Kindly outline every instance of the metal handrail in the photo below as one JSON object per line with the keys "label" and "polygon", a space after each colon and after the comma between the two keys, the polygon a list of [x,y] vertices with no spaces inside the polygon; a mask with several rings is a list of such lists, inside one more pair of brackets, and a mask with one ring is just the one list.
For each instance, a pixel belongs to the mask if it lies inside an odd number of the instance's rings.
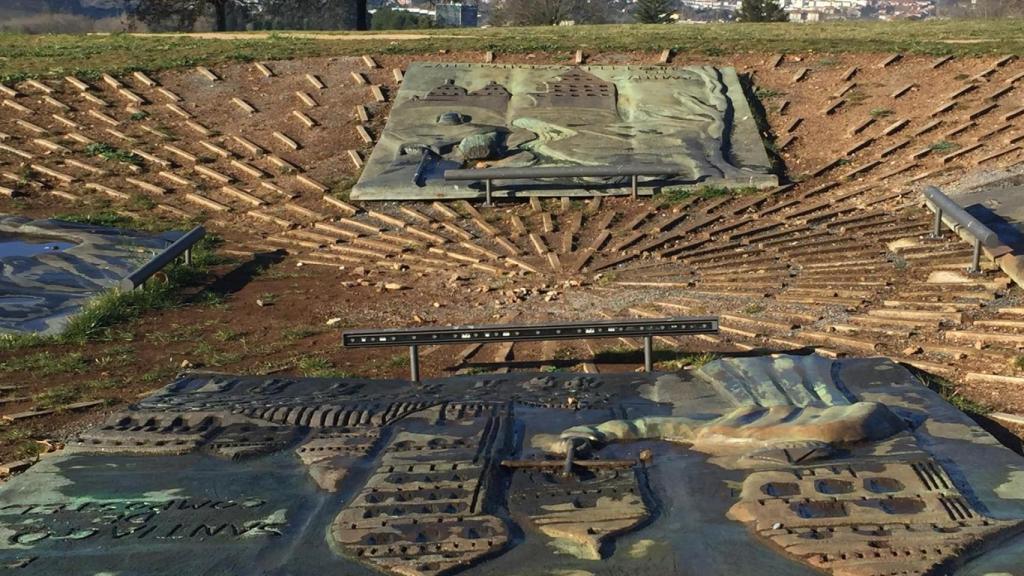
{"label": "metal handrail", "polygon": [[924,188],[923,194],[927,205],[935,214],[931,238],[942,238],[942,227],[944,216],[956,225],[950,225],[951,230],[963,229],[973,240],[973,249],[972,262],[969,272],[975,273],[980,271],[980,258],[982,246],[993,248],[1000,243],[998,235],[979,220],[965,210],[957,203],[934,186]]}
{"label": "metal handrail", "polygon": [[444,170],[444,181],[483,181],[485,185],[485,203],[490,206],[493,180],[536,178],[611,177],[629,176],[631,181],[631,193],[634,199],[638,196],[639,176],[659,176],[668,177],[689,174],[693,171],[687,167],[677,165],[635,164],[636,165],[575,166],[513,167],[470,169],[458,169]]}
{"label": "metal handrail", "polygon": [[192,262],[192,247],[205,236],[205,229],[201,226],[197,226],[177,239],[165,249],[120,281],[119,286],[122,291],[131,291],[142,285],[153,275],[175,259],[184,254],[185,262],[189,266]]}
{"label": "metal handrail", "polygon": [[416,382],[420,381],[418,347],[422,345],[455,344],[522,341],[635,337],[643,337],[645,371],[653,371],[653,337],[660,335],[714,334],[719,332],[719,317],[677,317],[672,318],[596,320],[590,321],[529,325],[508,325],[391,329],[347,330],[342,335],[342,344],[346,347],[373,347],[408,346],[410,353],[410,371],[411,381]]}

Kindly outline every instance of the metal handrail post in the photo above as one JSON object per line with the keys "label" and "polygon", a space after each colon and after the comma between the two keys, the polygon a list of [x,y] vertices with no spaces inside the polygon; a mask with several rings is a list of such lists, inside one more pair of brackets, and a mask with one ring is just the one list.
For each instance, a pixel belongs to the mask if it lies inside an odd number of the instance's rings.
{"label": "metal handrail post", "polygon": [[645,372],[653,372],[653,339],[651,335],[646,335],[643,342],[644,350],[644,364]]}
{"label": "metal handrail post", "polygon": [[972,261],[971,266],[968,270],[969,273],[976,273],[980,272],[981,241],[975,237],[973,247]]}
{"label": "metal handrail post", "polygon": [[409,348],[410,354],[410,377],[412,382],[416,383],[420,383],[420,374],[419,365],[418,346],[412,344]]}
{"label": "metal handrail post", "polygon": [[943,213],[941,209],[936,206],[933,224],[933,229],[931,234],[931,238],[938,239],[942,237],[942,228],[941,230]]}
{"label": "metal handrail post", "polygon": [[205,236],[205,229],[201,226],[197,226],[179,237],[162,251],[121,280],[119,286],[122,291],[131,291],[140,287],[154,274],[162,269],[180,256],[184,256],[185,262],[189,264],[192,262],[192,251],[196,243]]}

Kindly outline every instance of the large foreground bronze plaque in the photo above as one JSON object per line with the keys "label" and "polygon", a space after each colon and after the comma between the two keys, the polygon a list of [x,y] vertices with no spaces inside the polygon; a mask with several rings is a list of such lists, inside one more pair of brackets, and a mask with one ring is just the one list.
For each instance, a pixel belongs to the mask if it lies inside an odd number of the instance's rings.
{"label": "large foreground bronze plaque", "polygon": [[[539,66],[412,63],[406,73],[386,126],[351,196],[358,200],[473,198],[482,195],[482,182],[445,182],[444,170],[467,168],[629,167],[672,166],[672,174],[644,176],[639,180],[647,193],[651,186],[710,185],[733,187],[768,187],[778,183],[736,71],[728,67],[698,66],[682,68],[622,66]],[[629,176],[539,179],[530,177],[494,181],[494,195],[590,195],[628,192]]]}
{"label": "large foreground bronze plaque", "polygon": [[0,488],[0,563],[18,574],[227,575],[293,574],[430,576],[450,574],[510,576],[663,575],[949,575],[1024,575],[1024,462],[901,368],[885,359],[843,359],[783,355],[717,360],[693,372],[613,375],[559,373],[464,376],[414,385],[396,381],[189,376],[73,440],[61,455],[51,456]]}

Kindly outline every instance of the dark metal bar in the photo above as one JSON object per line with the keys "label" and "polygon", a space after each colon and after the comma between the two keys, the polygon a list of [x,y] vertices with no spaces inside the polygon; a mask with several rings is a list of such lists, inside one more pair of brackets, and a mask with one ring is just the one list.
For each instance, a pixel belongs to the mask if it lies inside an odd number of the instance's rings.
{"label": "dark metal bar", "polygon": [[199,240],[205,236],[205,229],[201,226],[197,226],[180,237],[163,251],[121,280],[119,285],[122,290],[129,291],[141,286],[147,279],[186,252],[186,262],[191,262],[191,249]]}
{"label": "dark metal bar", "polygon": [[653,336],[647,335],[643,337],[644,355],[644,364],[645,372],[653,372]]}
{"label": "dark metal bar", "polygon": [[936,213],[937,222],[940,227],[943,216],[947,217],[960,227],[964,229],[984,246],[992,247],[998,244],[998,236],[980,221],[935,187],[927,187],[923,192],[925,198]]}
{"label": "dark metal bar", "polygon": [[976,273],[980,272],[981,243],[978,239],[975,239],[973,245],[972,264],[968,271],[971,273]]}
{"label": "dark metal bar", "polygon": [[942,218],[943,214],[941,209],[937,208],[935,210],[933,225],[933,229],[931,234],[931,238],[938,239],[942,238]]}
{"label": "dark metal bar", "polygon": [[412,382],[420,382],[420,377],[419,362],[418,349],[418,345],[410,345],[410,378]]}
{"label": "dark metal bar", "polygon": [[507,179],[555,178],[578,177],[673,176],[688,175],[692,172],[688,167],[675,165],[634,164],[636,165],[604,166],[563,166],[457,169],[445,170],[443,178],[447,181],[470,181]]}
{"label": "dark metal bar", "polygon": [[568,444],[562,472],[564,476],[570,476],[572,473],[573,465],[577,444],[577,438],[568,438]]}
{"label": "dark metal bar", "polygon": [[[513,469],[539,469],[544,470],[551,469],[564,468],[564,461],[552,460],[504,460],[500,462],[503,467]],[[588,469],[627,468],[635,466],[643,461],[620,459],[610,459],[608,460],[573,460],[573,466]]]}
{"label": "dark metal bar", "polygon": [[433,328],[363,330],[346,331],[342,336],[342,344],[347,347],[380,347],[410,345],[540,340],[548,340],[614,337],[635,337],[676,334],[699,334],[718,333],[718,317],[679,317],[675,318],[608,320],[536,325],[504,325]]}

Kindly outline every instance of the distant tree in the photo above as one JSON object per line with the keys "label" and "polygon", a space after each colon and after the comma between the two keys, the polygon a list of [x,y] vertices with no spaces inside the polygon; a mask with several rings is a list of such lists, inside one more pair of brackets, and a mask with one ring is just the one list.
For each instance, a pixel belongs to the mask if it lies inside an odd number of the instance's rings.
{"label": "distant tree", "polygon": [[276,29],[349,29],[354,27],[358,29],[366,29],[366,0],[259,0],[259,19]]}
{"label": "distant tree", "polygon": [[742,22],[779,22],[788,21],[788,15],[776,0],[742,0],[741,6],[737,14],[737,19]]}
{"label": "distant tree", "polygon": [[371,22],[371,29],[378,30],[419,29],[430,28],[434,26],[434,21],[430,16],[394,9],[387,7],[381,7],[372,15]]}
{"label": "distant tree", "polygon": [[257,7],[258,0],[138,0],[132,12],[133,16],[146,24],[152,30],[175,30],[182,31],[191,30],[199,18],[212,11],[214,18],[214,27],[216,31],[223,31],[228,29],[229,14],[234,10],[246,12]]}
{"label": "distant tree", "polygon": [[636,11],[634,15],[635,19],[640,23],[651,24],[665,23],[671,21],[671,15],[673,11],[673,4],[672,0],[638,0]]}
{"label": "distant tree", "polygon": [[492,17],[493,24],[508,26],[531,26],[554,25],[569,21],[579,24],[592,24],[608,22],[609,16],[609,2],[605,0],[500,0],[494,7]]}

